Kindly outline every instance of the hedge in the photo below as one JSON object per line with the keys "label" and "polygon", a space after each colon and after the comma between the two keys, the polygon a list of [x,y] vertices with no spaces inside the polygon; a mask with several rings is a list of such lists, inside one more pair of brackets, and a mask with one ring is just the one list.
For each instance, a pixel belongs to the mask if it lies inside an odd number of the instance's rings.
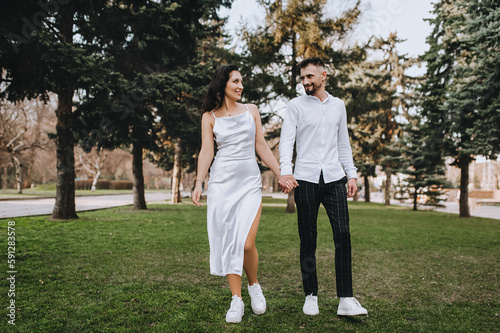
{"label": "hedge", "polygon": [[[133,181],[116,181],[102,180],[98,180],[96,187],[98,189],[103,189],[126,190],[131,190],[133,187]],[[93,180],[75,180],[75,190],[89,190],[92,188],[92,184]]]}

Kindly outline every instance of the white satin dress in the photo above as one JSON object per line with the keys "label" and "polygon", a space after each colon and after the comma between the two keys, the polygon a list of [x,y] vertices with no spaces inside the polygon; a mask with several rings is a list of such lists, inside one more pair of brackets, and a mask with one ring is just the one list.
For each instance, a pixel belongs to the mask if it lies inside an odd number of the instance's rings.
{"label": "white satin dress", "polygon": [[230,117],[215,117],[215,124],[213,128],[214,136],[218,149],[210,170],[207,195],[207,226],[210,249],[210,272],[214,275],[224,276],[228,274],[242,275],[244,254],[244,245],[253,222],[256,216],[262,200],[261,189],[262,185],[260,171],[256,160],[255,147],[256,124],[248,108],[244,113]]}

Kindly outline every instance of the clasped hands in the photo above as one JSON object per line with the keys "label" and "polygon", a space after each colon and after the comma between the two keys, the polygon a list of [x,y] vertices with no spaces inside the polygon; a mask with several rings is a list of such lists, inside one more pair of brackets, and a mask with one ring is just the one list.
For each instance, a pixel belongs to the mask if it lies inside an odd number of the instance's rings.
{"label": "clasped hands", "polygon": [[[282,175],[279,179],[279,184],[281,189],[283,193],[287,194],[292,191],[295,187],[299,186],[299,185],[295,178],[291,175]],[[357,182],[356,178],[350,178],[347,183],[347,197],[349,198],[354,197],[354,196],[357,191]]]}
{"label": "clasped hands", "polygon": [[299,186],[298,182],[296,180],[293,175],[281,175],[279,179],[279,186],[283,193],[287,194],[291,192],[295,187]]}

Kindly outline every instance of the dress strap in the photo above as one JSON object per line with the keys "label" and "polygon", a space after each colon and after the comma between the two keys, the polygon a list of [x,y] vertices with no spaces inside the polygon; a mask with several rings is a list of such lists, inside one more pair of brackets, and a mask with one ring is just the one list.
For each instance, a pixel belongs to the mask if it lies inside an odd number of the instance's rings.
{"label": "dress strap", "polygon": [[211,113],[215,119],[217,118],[214,114],[214,112],[212,110]]}
{"label": "dress strap", "polygon": [[249,111],[248,106],[248,104],[245,104],[245,106],[247,110],[248,111]]}

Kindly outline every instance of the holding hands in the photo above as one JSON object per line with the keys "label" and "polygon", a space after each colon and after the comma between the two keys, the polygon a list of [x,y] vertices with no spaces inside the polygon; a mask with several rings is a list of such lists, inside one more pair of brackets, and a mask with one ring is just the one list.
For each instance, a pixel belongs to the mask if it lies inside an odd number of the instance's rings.
{"label": "holding hands", "polygon": [[279,179],[279,184],[281,189],[283,193],[287,194],[292,191],[295,187],[299,186],[298,182],[296,180],[293,175],[281,175]]}

